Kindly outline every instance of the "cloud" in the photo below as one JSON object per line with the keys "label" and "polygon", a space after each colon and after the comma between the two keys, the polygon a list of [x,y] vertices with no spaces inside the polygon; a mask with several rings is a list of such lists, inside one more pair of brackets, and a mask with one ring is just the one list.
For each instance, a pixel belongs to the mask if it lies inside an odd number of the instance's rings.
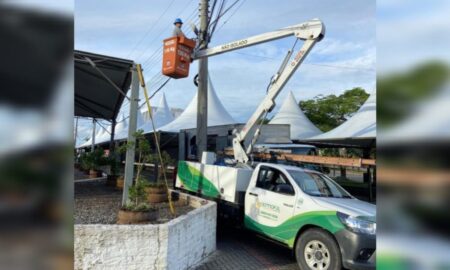
{"label": "cloud", "polygon": [[377,28],[377,39],[378,59],[377,68],[380,73],[386,73],[407,68],[420,62],[432,59],[438,59],[442,61],[450,62],[450,37],[448,34],[450,31],[450,17],[448,16],[450,9],[450,3],[447,1],[435,1],[426,5],[419,1],[412,1],[410,5],[406,5],[401,7],[388,4],[383,4],[384,8],[380,10],[378,17]]}

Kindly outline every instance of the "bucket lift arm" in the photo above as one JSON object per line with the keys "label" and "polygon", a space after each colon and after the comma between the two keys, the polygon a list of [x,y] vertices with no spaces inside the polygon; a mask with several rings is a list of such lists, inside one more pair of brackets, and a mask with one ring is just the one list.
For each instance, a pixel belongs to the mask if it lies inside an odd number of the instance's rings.
{"label": "bucket lift arm", "polygon": [[298,39],[303,40],[304,44],[292,60],[288,61],[291,57],[291,53],[288,54],[276,76],[272,79],[265,97],[256,110],[241,130],[235,133],[235,137],[233,140],[233,146],[235,161],[242,163],[248,163],[249,159],[248,155],[251,151],[252,146],[259,134],[259,129],[253,133],[253,138],[251,143],[246,152],[244,142],[260,119],[274,108],[276,98],[293,74],[301,64],[315,44],[323,38],[325,33],[325,28],[322,22],[317,19],[313,19],[304,23],[284,28],[274,31],[262,34],[206,49],[195,51],[192,56],[193,59],[208,57],[243,48],[279,39],[290,36],[294,36]]}

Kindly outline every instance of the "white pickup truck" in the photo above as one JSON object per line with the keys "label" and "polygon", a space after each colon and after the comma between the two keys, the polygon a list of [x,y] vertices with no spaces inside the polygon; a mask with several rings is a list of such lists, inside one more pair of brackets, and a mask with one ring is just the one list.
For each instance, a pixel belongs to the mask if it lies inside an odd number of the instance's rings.
{"label": "white pickup truck", "polygon": [[[216,200],[218,204],[219,214],[238,218],[246,228],[286,245],[294,251],[300,269],[325,269],[336,270],[345,267],[353,269],[375,269],[375,235],[376,231],[375,206],[358,200],[353,197],[331,179],[320,173],[307,169],[278,164],[261,163],[252,168],[251,152],[259,136],[262,121],[275,106],[276,98],[316,43],[321,41],[325,35],[325,25],[318,19],[313,19],[306,22],[210,48],[201,49],[194,52],[192,60],[208,57],[282,38],[294,36],[296,39],[292,50],[289,50],[277,73],[272,77],[266,91],[266,95],[242,129],[234,131],[233,148],[234,162],[239,165],[234,167],[215,165],[215,158],[205,158],[203,163],[180,161],[175,184],[177,188],[205,197]],[[295,46],[300,39],[303,43],[298,52],[294,53]],[[246,146],[246,138],[251,138],[251,143]],[[209,156],[207,152],[202,151],[201,155]]]}
{"label": "white pickup truck", "polygon": [[223,214],[240,219],[245,228],[279,242],[293,250],[300,269],[340,269],[344,267],[352,269],[375,269],[376,223],[376,209],[375,205],[356,199],[326,175],[302,168],[277,164],[261,163],[254,168],[240,168],[185,161],[180,161],[177,169],[176,188],[217,201],[219,205],[219,215]]}

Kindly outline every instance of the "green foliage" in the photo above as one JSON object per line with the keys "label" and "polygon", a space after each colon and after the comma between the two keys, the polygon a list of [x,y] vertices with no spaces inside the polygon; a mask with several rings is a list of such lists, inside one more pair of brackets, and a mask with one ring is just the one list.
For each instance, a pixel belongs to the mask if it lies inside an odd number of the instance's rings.
{"label": "green foliage", "polygon": [[106,157],[104,157],[104,150],[100,148],[96,148],[93,152],[88,152],[81,154],[80,159],[80,164],[82,169],[85,170],[97,170],[99,166],[106,165],[108,162]]}
{"label": "green foliage", "polygon": [[135,183],[129,189],[129,198],[130,202],[129,204],[135,207],[138,207],[147,201],[147,193],[145,189],[147,184],[147,180],[146,182],[145,179],[141,178],[137,178]]}
{"label": "green foliage", "polygon": [[407,72],[403,73],[393,74],[377,78],[377,124],[382,127],[386,127],[392,125],[408,116],[413,108],[419,102],[435,93],[448,81],[450,73],[449,66],[442,62],[427,62]]}
{"label": "green foliage", "polygon": [[165,187],[165,183],[161,182],[162,181],[158,181],[156,182],[151,182],[147,183],[146,187],[147,185],[147,187],[158,188]]}
{"label": "green foliage", "polygon": [[[136,146],[135,148],[136,154],[138,158],[138,162],[136,174],[136,181],[134,185],[129,188],[129,200],[130,198],[129,207],[134,209],[139,208],[146,200],[147,193],[144,187],[160,187],[165,185],[162,181],[162,170],[158,170],[157,180],[156,183],[151,183],[142,177],[142,171],[144,167],[144,163],[152,163],[159,167],[160,163],[160,159],[158,153],[153,153],[150,143],[143,133],[143,130],[138,130],[134,135],[136,139],[136,143],[130,143],[128,142],[120,147],[119,150],[120,152],[124,152],[131,147]],[[163,151],[161,154],[163,163],[166,166],[175,164],[175,160],[171,158],[167,152]]]}
{"label": "green foliage", "polygon": [[136,205],[132,203],[127,203],[123,208],[123,209],[128,211],[141,212],[148,211],[153,208],[147,203],[142,203],[138,205]]}
{"label": "green foliage", "polygon": [[83,153],[80,155],[79,162],[80,160],[80,165],[83,171],[84,170],[89,170],[90,166],[89,161],[87,154],[88,153]]}
{"label": "green foliage", "polygon": [[325,96],[321,95],[317,96],[310,100],[300,101],[299,105],[309,119],[320,129],[325,132],[330,130],[340,125],[356,112],[367,99],[369,95],[364,89],[358,87],[350,90],[347,90],[342,94],[338,96],[332,95]]}
{"label": "green foliage", "polygon": [[111,154],[107,157],[105,157],[105,165],[109,165],[111,169],[111,175],[116,176],[118,175],[120,166],[120,162],[117,158],[115,154],[116,153],[109,153]]}
{"label": "green foliage", "polygon": [[[164,150],[161,154],[163,163],[166,167],[170,165],[174,165],[175,164],[175,160],[171,158],[169,154],[165,151]],[[164,180],[163,172],[160,168],[158,171],[156,182],[155,186],[165,186],[165,184],[161,181],[165,181]],[[151,161],[149,162],[153,163],[158,166],[160,165],[160,159],[158,154],[156,153],[152,155],[151,156]]]}

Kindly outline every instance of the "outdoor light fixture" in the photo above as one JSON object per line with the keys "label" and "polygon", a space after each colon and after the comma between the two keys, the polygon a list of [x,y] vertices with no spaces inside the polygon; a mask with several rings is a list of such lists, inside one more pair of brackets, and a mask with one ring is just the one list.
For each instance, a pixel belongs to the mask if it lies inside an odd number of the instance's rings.
{"label": "outdoor light fixture", "polygon": [[340,220],[345,226],[348,229],[356,233],[361,233],[371,235],[375,235],[376,233],[376,223],[371,217],[357,216],[359,217],[350,216],[340,212],[338,212],[337,215]]}

